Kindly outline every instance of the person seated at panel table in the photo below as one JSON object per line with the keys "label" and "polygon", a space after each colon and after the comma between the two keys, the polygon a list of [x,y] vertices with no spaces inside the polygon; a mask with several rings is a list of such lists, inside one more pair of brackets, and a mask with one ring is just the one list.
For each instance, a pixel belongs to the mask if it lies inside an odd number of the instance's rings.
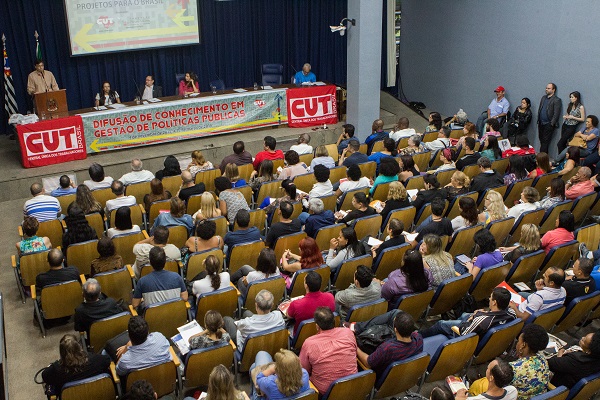
{"label": "person seated at panel table", "polygon": [[192,93],[200,93],[199,85],[197,76],[194,72],[186,72],[184,79],[180,81],[179,86],[179,95],[183,96],[188,95]]}
{"label": "person seated at panel table", "polygon": [[95,107],[111,105],[117,103],[121,103],[119,95],[117,91],[111,89],[110,83],[108,81],[104,81],[101,88],[100,92],[96,94],[95,101]]}
{"label": "person seated at panel table", "polygon": [[311,71],[311,66],[309,63],[305,63],[303,66],[302,70],[297,72],[294,76],[294,83],[298,85],[300,85],[306,83],[312,83],[316,82],[316,75],[312,72]]}
{"label": "person seated at panel table", "polygon": [[154,76],[152,75],[148,75],[145,80],[145,83],[143,91],[141,95],[142,100],[149,100],[149,99],[162,97],[162,86],[155,85]]}

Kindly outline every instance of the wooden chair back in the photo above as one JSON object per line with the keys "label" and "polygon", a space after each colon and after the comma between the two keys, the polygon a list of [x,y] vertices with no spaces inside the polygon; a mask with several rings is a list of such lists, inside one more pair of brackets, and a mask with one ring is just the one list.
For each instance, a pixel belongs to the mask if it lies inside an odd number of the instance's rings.
{"label": "wooden chair back", "polygon": [[525,323],[519,319],[512,320],[513,321],[500,325],[494,327],[487,331],[485,335],[481,338],[475,351],[473,362],[474,365],[486,364],[503,354],[504,351],[508,349],[520,333]]}
{"label": "wooden chair back", "polygon": [[521,216],[516,220],[514,225],[511,231],[510,243],[516,243],[520,241],[522,228],[525,224],[533,224],[539,226],[540,223],[545,213],[545,209],[539,209],[537,210],[527,211],[521,214]]}
{"label": "wooden chair back", "polygon": [[329,210],[333,212],[337,211],[336,210],[337,204],[337,197],[335,194],[331,194],[331,195],[319,197],[323,202],[325,210]]}
{"label": "wooden chair back", "polygon": [[178,249],[184,247],[185,243],[189,237],[187,227],[180,225],[182,226],[172,226],[168,227],[169,235],[168,239],[168,243],[175,245]]}
{"label": "wooden chair back", "polygon": [[476,301],[480,301],[488,299],[494,288],[504,281],[509,270],[510,263],[506,261],[481,270],[475,278],[473,283],[469,291]]}
{"label": "wooden chair back", "polygon": [[57,201],[58,199],[63,214],[67,215],[67,210],[70,204],[76,200],[76,194],[70,194],[66,195],[57,197]]}
{"label": "wooden chair back", "polygon": [[445,280],[439,285],[430,304],[430,308],[428,311],[428,315],[438,315],[446,313],[450,310],[467,294],[469,289],[473,282],[473,276],[470,274],[465,274],[460,276]]}
{"label": "wooden chair back", "polygon": [[566,182],[570,180],[573,176],[575,176],[581,167],[582,166],[575,166],[571,171],[561,176],[562,179]]}
{"label": "wooden chair back", "polygon": [[60,220],[56,219],[54,220],[44,221],[39,223],[39,227],[36,235],[42,237],[48,237],[53,247],[62,246],[63,228]]}
{"label": "wooden chair back", "polygon": [[338,379],[332,383],[327,393],[323,396],[322,400],[333,399],[364,399],[370,394],[374,387],[376,376],[374,371],[370,370],[366,370],[343,378]]}
{"label": "wooden chair back", "polygon": [[339,156],[338,149],[336,144],[329,144],[325,145],[326,148],[329,156],[333,158],[336,163],[339,160]]}
{"label": "wooden chair back", "polygon": [[[105,228],[104,221],[101,214],[99,213],[91,213],[93,214],[88,214],[85,216],[88,223],[95,231],[99,240],[104,234]],[[143,225],[140,225],[140,228],[143,229]]]}
{"label": "wooden chair back", "polygon": [[352,210],[353,208],[352,204],[352,200],[355,194],[361,192],[365,194],[368,197],[370,188],[366,187],[347,191],[346,193],[342,195],[343,200],[339,209],[345,211]]}
{"label": "wooden chair back", "polygon": [[373,148],[372,146],[371,154],[372,154],[383,151],[385,148],[383,144],[383,140],[381,140],[373,143]]}
{"label": "wooden chair back", "polygon": [[29,287],[36,284],[36,278],[40,273],[47,272],[50,267],[47,259],[49,250],[26,254],[21,256],[19,260],[19,266],[20,276],[23,286]]}
{"label": "wooden chair back", "polygon": [[[298,351],[300,350],[303,344],[308,338],[317,334],[317,326],[313,318],[306,320],[302,321],[299,325],[296,335],[290,338],[290,348],[294,349]],[[335,323],[336,327],[341,325],[340,316],[336,313],[334,313]]]}
{"label": "wooden chair back", "polygon": [[295,176],[294,181],[293,181],[297,188],[298,189],[303,191],[307,193],[312,189],[314,183],[316,183],[316,179],[313,172]]}
{"label": "wooden chair back", "polygon": [[438,131],[433,131],[425,133],[424,132],[422,142],[426,143],[429,142],[435,141],[438,137],[439,133]]}
{"label": "wooden chair back", "polygon": [[198,172],[195,177],[195,183],[197,184],[203,182],[205,186],[205,191],[215,192],[215,186],[214,182],[215,178],[222,176],[220,169],[216,168],[215,169],[211,169]]}
{"label": "wooden chair back", "polygon": [[600,245],[600,224],[596,223],[579,228],[575,232],[575,238],[578,242],[582,243],[586,243],[587,249],[597,249]]}
{"label": "wooden chair back", "polygon": [[130,312],[123,312],[95,321],[91,324],[88,337],[90,346],[93,352],[97,354],[101,352],[109,340],[128,330],[128,323],[131,317]]}
{"label": "wooden chair back", "polygon": [[529,178],[516,182],[508,186],[507,191],[505,195],[504,202],[507,207],[510,208],[514,206],[516,201],[520,199],[522,191],[526,187],[530,187],[533,182],[533,178]]}
{"label": "wooden chair back", "polygon": [[323,291],[327,290],[329,282],[331,272],[329,266],[324,264],[318,267],[306,269],[302,269],[295,273],[292,282],[291,287],[289,291],[289,297],[292,298],[300,296],[305,294],[304,281],[305,278],[308,273],[313,271],[317,273],[321,276],[322,280],[321,286],[320,290]]}
{"label": "wooden chair back", "polygon": [[[266,223],[266,215],[264,209],[257,208],[257,209],[249,211],[250,217],[250,221],[249,226],[253,226],[257,228],[262,234],[264,232]],[[233,231],[236,231],[240,229],[236,221]]]}
{"label": "wooden chair back", "polygon": [[555,334],[565,331],[584,321],[591,312],[600,302],[600,291],[595,291],[595,292],[573,299],[570,304],[566,305],[566,309],[565,312],[552,331]]}
{"label": "wooden chair back", "polygon": [[[397,149],[400,150],[404,149],[404,148],[408,147],[408,137],[402,137],[398,142]],[[437,138],[437,135],[436,136]]]}
{"label": "wooden chair back", "polygon": [[597,193],[594,191],[584,195],[580,196],[574,200],[571,211],[575,219],[575,223],[583,222],[588,213],[591,209],[597,198]]}
{"label": "wooden chair back", "polygon": [[542,264],[546,255],[543,250],[538,250],[538,251],[519,257],[512,266],[505,279],[509,283],[523,282],[528,283],[532,282],[539,268]]}
{"label": "wooden chair back", "polygon": [[565,210],[570,211],[572,207],[573,202],[568,200],[567,201],[561,202],[554,205],[548,210],[546,212],[541,222],[539,231],[541,236],[550,230],[555,229],[555,222],[559,215],[561,211]]}
{"label": "wooden chair back", "polygon": [[498,246],[502,246],[510,236],[510,232],[514,226],[515,218],[513,217],[509,217],[502,219],[493,221],[486,227],[494,237],[498,245]]}
{"label": "wooden chair back", "polygon": [[247,294],[244,303],[243,308],[254,313],[256,309],[255,298],[258,293],[262,290],[267,290],[273,294],[274,300],[274,307],[277,307],[281,302],[284,297],[286,289],[285,279],[281,276],[277,276],[261,280],[252,282],[249,284]]}
{"label": "wooden chair back", "polygon": [[370,161],[368,162],[362,163],[358,164],[358,165],[361,170],[361,176],[367,177],[371,179],[375,179],[375,176],[377,167],[377,163],[374,161]]}
{"label": "wooden chair back", "polygon": [[227,265],[228,270],[230,274],[234,273],[244,265],[256,266],[259,253],[265,246],[263,240],[236,245],[231,248]]}
{"label": "wooden chair back", "polygon": [[396,304],[394,308],[404,311],[411,315],[415,321],[418,321],[423,315],[427,309],[432,299],[435,291],[431,289],[424,292],[405,295],[401,296],[399,300]]}
{"label": "wooden chair back", "polygon": [[432,382],[444,379],[448,376],[455,374],[463,369],[474,353],[476,347],[478,342],[478,336],[473,333],[446,341],[437,349],[436,353],[431,355],[432,358],[429,364],[425,379],[425,382]]}
{"label": "wooden chair back", "polygon": [[564,313],[566,308],[561,305],[557,305],[544,310],[535,312],[527,319],[526,324],[534,324],[542,326],[547,332],[551,331],[554,326]]}
{"label": "wooden chair back", "polygon": [[483,228],[483,224],[478,224],[473,226],[461,229],[457,231],[453,234],[451,242],[447,246],[446,251],[450,253],[454,258],[460,254],[464,254],[468,256],[472,255],[474,251],[474,234]]}
{"label": "wooden chair back", "polygon": [[148,324],[150,332],[161,332],[165,337],[170,338],[178,333],[177,328],[187,323],[188,321],[188,315],[186,306],[186,302],[180,299],[174,299],[153,304],[147,307],[145,311],[144,318]]}
{"label": "wooden chair back", "polygon": [[[569,389],[565,386],[560,386],[540,395],[535,396],[531,397],[531,400],[566,400],[569,394]],[[591,397],[591,395],[583,398],[587,399]],[[593,391],[589,393],[594,393]]]}
{"label": "wooden chair back", "polygon": [[370,268],[372,267],[373,259],[369,253],[365,255],[348,259],[342,262],[342,263],[338,270],[336,275],[332,274],[331,279],[333,285],[339,290],[343,290],[348,288],[350,284],[354,283],[354,275],[356,268],[360,265],[364,265]]}
{"label": "wooden chair back", "polygon": [[459,202],[462,197],[467,197],[472,198],[475,202],[476,204],[479,195],[478,192],[470,192],[465,194],[457,196],[451,204],[451,205],[450,209],[446,212],[446,217],[451,220],[459,215],[460,215]]}
{"label": "wooden chair back", "polygon": [[97,250],[98,239],[89,241],[73,244],[68,247],[68,265],[76,267],[80,273],[89,276],[91,273],[91,262],[100,256]]}
{"label": "wooden chair back", "polygon": [[332,225],[323,227],[318,230],[315,240],[319,248],[323,251],[329,249],[330,242],[332,238],[337,238],[340,232],[346,225],[342,223]]}
{"label": "wooden chair back", "polygon": [[424,151],[426,152],[417,153],[412,156],[415,164],[421,172],[427,171],[429,164],[431,156],[431,152],[429,151]]}
{"label": "wooden chair back", "polygon": [[101,204],[102,208],[106,208],[106,201],[107,201],[116,197],[111,188],[110,187],[108,188],[98,189],[91,191],[92,195],[95,199],[97,201]]}
{"label": "wooden chair back", "polygon": [[330,180],[332,183],[339,182],[339,180],[345,178],[346,176],[347,168],[344,166],[338,166],[338,167],[330,169]]}
{"label": "wooden chair back", "polygon": [[189,282],[200,273],[205,270],[204,261],[211,255],[216,257],[219,261],[221,266],[223,267],[224,255],[221,249],[216,248],[194,253],[188,258],[186,271],[185,276],[186,281]]}
{"label": "wooden chair back", "polygon": [[104,272],[94,275],[94,277],[99,283],[101,285],[102,291],[105,295],[114,299],[117,301],[122,300],[127,304],[131,304],[132,292],[134,287],[133,282],[133,272],[130,268],[121,268],[116,270]]}
{"label": "wooden chair back", "polygon": [[492,169],[502,176],[505,175],[507,170],[508,170],[509,164],[509,158],[505,158],[497,160],[496,160],[492,162]]}
{"label": "wooden chair back", "polygon": [[240,178],[245,179],[243,180],[249,181],[252,173],[254,170],[253,163],[248,163],[250,164],[238,165],[238,171]]}
{"label": "wooden chair back", "polygon": [[298,245],[301,240],[307,237],[305,232],[302,231],[297,233],[282,236],[278,238],[274,249],[276,260],[279,261],[282,257],[286,249],[289,249],[292,253],[297,254],[301,253]]}
{"label": "wooden chair back", "polygon": [[550,187],[551,181],[555,178],[559,177],[558,172],[551,172],[536,177],[532,185],[539,193],[542,198],[546,192],[546,188]]}
{"label": "wooden chair back", "polygon": [[229,223],[226,217],[225,216],[221,216],[219,217],[211,218],[208,220],[214,221],[216,225],[216,230],[215,235],[221,236],[223,239],[229,230]]}
{"label": "wooden chair back", "polygon": [[138,380],[144,380],[149,382],[154,390],[158,398],[164,396],[177,390],[177,367],[173,361],[169,361],[161,364],[133,371],[129,373],[126,379],[126,391],[130,390],[133,383]]}
{"label": "wooden chair back", "polygon": [[[290,218],[291,219],[299,218],[298,217],[302,211],[302,203],[299,201],[292,203],[293,207],[293,212]],[[279,214],[276,210],[273,214],[272,219],[270,225],[272,225],[278,222],[280,222],[280,216]]]}
{"label": "wooden chair back", "polygon": [[374,270],[376,278],[382,280],[388,278],[389,274],[402,266],[402,261],[405,253],[412,248],[409,243],[404,243],[404,244],[386,249],[382,252],[379,258],[377,263],[374,267]]}
{"label": "wooden chair back", "polygon": [[417,176],[409,177],[406,184],[406,188],[407,190],[418,189],[424,189],[424,179],[422,175],[415,175]]}
{"label": "wooden chair back", "polygon": [[[418,209],[415,217],[416,221],[415,226],[419,226],[426,218],[432,215],[431,212],[431,205],[432,204],[428,203],[423,206],[421,213]],[[444,213],[448,210],[448,206],[449,204],[447,200],[445,200],[445,206]]]}
{"label": "wooden chair back", "polygon": [[[138,225],[141,229],[145,229],[143,206],[140,204],[136,204],[129,207],[131,214],[132,225]],[[113,209],[110,214],[110,226],[111,228],[115,226],[115,216],[117,209]]]}
{"label": "wooden chair back", "polygon": [[365,143],[361,143],[363,144],[360,144],[359,152],[363,154],[367,154],[368,149],[368,145]]}
{"label": "wooden chair back", "polygon": [[91,399],[100,400],[114,400],[116,396],[115,385],[110,375],[104,373],[93,377],[81,380],[70,382],[64,385],[61,392],[61,400],[67,400]]}
{"label": "wooden chair back", "polygon": [[346,321],[349,322],[363,322],[367,321],[376,316],[383,314],[387,311],[388,307],[388,302],[384,299],[379,299],[368,303],[358,304],[350,308],[347,314]]}
{"label": "wooden chair back", "polygon": [[551,266],[557,267],[563,269],[564,269],[575,256],[578,252],[579,247],[579,243],[575,240],[553,247],[550,251],[546,256],[540,268],[540,274],[542,274]]}
{"label": "wooden chair back", "polygon": [[41,308],[45,319],[52,319],[66,317],[74,315],[76,307],[80,305],[83,301],[81,285],[80,281],[71,281],[44,287],[41,292]]}
{"label": "wooden chair back", "polygon": [[261,184],[258,193],[257,197],[256,204],[260,205],[267,197],[276,198],[280,197],[282,193],[281,183],[280,179],[275,181],[265,182]]}
{"label": "wooden chair back", "polygon": [[453,168],[451,169],[443,170],[436,173],[435,174],[441,187],[443,187],[449,184],[452,176],[456,171],[456,170],[457,169]]}
{"label": "wooden chair back", "polygon": [[180,175],[175,175],[177,176],[173,176],[165,177],[161,180],[164,190],[170,192],[173,197],[177,194],[182,184],[182,180]]}
{"label": "wooden chair back", "polygon": [[169,210],[170,212],[170,199],[166,199],[168,200],[162,200],[154,202],[151,203],[148,218],[148,226],[152,226],[154,221],[159,214],[161,210]]}
{"label": "wooden chair back", "polygon": [[382,223],[382,218],[380,214],[370,216],[357,218],[354,223],[354,229],[356,233],[358,240],[361,240],[367,236],[370,236],[376,239],[379,235],[379,231]]}
{"label": "wooden chair back", "polygon": [[151,193],[150,181],[146,182],[143,182],[131,184],[125,187],[125,194],[129,196],[130,195],[135,196],[137,204],[144,204],[144,199],[145,195]]}
{"label": "wooden chair back", "polygon": [[233,347],[228,343],[207,348],[194,350],[187,354],[185,365],[185,381],[186,387],[191,388],[203,386],[208,386],[209,376],[213,369],[220,364],[228,367],[233,364],[234,354]]}
{"label": "wooden chair back", "polygon": [[239,363],[238,372],[244,372],[249,371],[251,365],[254,363],[256,355],[259,351],[266,351],[272,356],[283,348],[287,348],[289,335],[287,329],[284,327],[268,330],[267,333],[262,333],[252,334],[247,337],[245,342]]}
{"label": "wooden chair back", "polygon": [[212,310],[218,311],[223,317],[228,316],[233,317],[236,311],[238,304],[238,295],[235,287],[231,286],[198,296],[196,317],[195,317],[199,324],[204,325],[204,318],[207,311]]}
{"label": "wooden chair back", "polygon": [[418,354],[403,360],[392,363],[386,370],[381,378],[377,382],[375,386],[377,390],[373,399],[382,399],[393,396],[406,391],[416,385],[425,372],[430,361],[430,356],[424,352]]}
{"label": "wooden chair back", "polygon": [[416,215],[416,209],[413,205],[405,208],[393,210],[389,213],[386,221],[384,221],[385,226],[382,232],[382,236],[385,236],[390,222],[394,218],[399,220],[403,222],[406,231],[410,232]]}
{"label": "wooden chair back", "polygon": [[472,180],[473,178],[481,173],[480,167],[476,164],[472,165],[465,166],[462,170],[463,174],[464,173]]}
{"label": "wooden chair back", "polygon": [[388,196],[389,188],[391,182],[386,182],[388,183],[381,183],[377,185],[371,198],[373,200],[386,201]]}
{"label": "wooden chair back", "polygon": [[114,237],[112,240],[117,254],[121,255],[125,264],[135,264],[136,258],[133,252],[133,248],[136,243],[146,238],[146,236],[142,233],[139,232],[126,235]]}

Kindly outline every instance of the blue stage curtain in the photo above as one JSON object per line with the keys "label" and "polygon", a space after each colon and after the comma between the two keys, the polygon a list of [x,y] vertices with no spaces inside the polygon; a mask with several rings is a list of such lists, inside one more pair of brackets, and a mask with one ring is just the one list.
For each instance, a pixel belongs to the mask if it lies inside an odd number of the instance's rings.
{"label": "blue stage curtain", "polygon": [[[176,85],[175,74],[193,70],[198,76],[201,91],[209,91],[209,81],[220,77],[228,88],[247,87],[261,80],[261,64],[266,63],[281,63],[284,67],[284,84],[306,62],[310,62],[318,79],[340,84],[346,83],[346,38],[330,32],[329,25],[337,25],[347,13],[347,0],[234,0],[230,1],[198,0],[201,37],[201,45],[196,45],[74,57],[70,56],[67,26],[63,2],[59,0],[0,0],[0,26],[7,38],[7,48],[20,112],[25,113],[27,109],[26,81],[35,60],[35,46],[34,31],[38,30],[46,69],[54,73],[60,87],[66,89],[69,109],[73,110],[93,106],[94,98],[104,80],[109,81],[113,89],[118,91],[123,101],[131,101],[136,95],[135,83],[141,87],[147,74],[154,74],[156,84],[162,86],[164,95],[174,95]],[[2,83],[0,90],[0,129],[4,130],[7,122],[4,110],[4,88]]]}

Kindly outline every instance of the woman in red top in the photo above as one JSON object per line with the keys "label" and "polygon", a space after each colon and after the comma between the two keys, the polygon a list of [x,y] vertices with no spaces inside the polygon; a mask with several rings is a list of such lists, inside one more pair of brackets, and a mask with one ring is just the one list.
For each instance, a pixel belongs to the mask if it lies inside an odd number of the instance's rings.
{"label": "woman in red top", "polygon": [[541,152],[536,155],[536,169],[532,171],[528,174],[528,177],[533,178],[549,173],[552,169],[549,162],[549,157],[547,153]]}
{"label": "woman in red top", "polygon": [[189,71],[191,72],[186,72],[184,79],[180,81],[179,88],[179,95],[183,96],[187,95],[191,93],[200,93],[197,75],[193,72]]}

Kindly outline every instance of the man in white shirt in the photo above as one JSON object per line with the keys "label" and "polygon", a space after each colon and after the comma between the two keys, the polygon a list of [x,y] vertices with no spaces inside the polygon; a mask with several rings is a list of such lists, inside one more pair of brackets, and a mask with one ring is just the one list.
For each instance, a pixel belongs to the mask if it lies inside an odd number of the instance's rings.
{"label": "man in white shirt", "polygon": [[149,75],[146,77],[144,89],[142,96],[142,100],[149,100],[149,99],[162,97],[162,87],[154,85],[154,79],[153,75]]}
{"label": "man in white shirt", "polygon": [[395,131],[389,133],[389,137],[393,139],[396,143],[402,138],[411,136],[417,133],[413,128],[409,128],[409,119],[405,117],[401,117],[398,121]]}
{"label": "man in white shirt", "polygon": [[299,137],[297,141],[298,144],[290,147],[290,151],[291,150],[297,151],[298,155],[308,154],[312,154],[313,152],[313,147],[308,144],[310,142],[311,138],[309,134],[308,133],[304,133],[299,136]]}
{"label": "man in white shirt", "polygon": [[100,164],[96,163],[92,163],[88,169],[88,172],[91,179],[83,182],[91,191],[100,189],[109,188],[113,182],[113,178],[109,176],[105,176],[104,169]]}
{"label": "man in white shirt", "polygon": [[442,126],[442,127],[439,131],[437,139],[431,142],[426,142],[422,144],[426,149],[431,151],[431,155],[430,158],[432,159],[436,156],[436,151],[449,147],[450,143],[449,139],[451,131],[450,127],[446,126]]}
{"label": "man in white shirt", "polygon": [[136,260],[133,267],[136,278],[140,279],[141,267],[150,263],[149,256],[151,249],[157,246],[163,248],[166,256],[166,261],[177,261],[181,260],[181,250],[172,244],[168,244],[169,232],[168,228],[163,226],[159,226],[154,229],[154,235],[135,244],[133,248],[133,252],[136,257]]}
{"label": "man in white shirt", "polygon": [[116,198],[106,201],[106,206],[105,211],[107,216],[110,216],[111,211],[117,209],[121,207],[129,207],[136,204],[136,198],[133,196],[125,196],[125,188],[122,182],[118,180],[112,182],[111,189]]}
{"label": "man in white shirt", "polygon": [[137,183],[148,182],[155,178],[152,172],[143,169],[143,164],[141,160],[136,158],[131,161],[131,168],[132,172],[127,173],[122,176],[119,180],[126,186]]}

